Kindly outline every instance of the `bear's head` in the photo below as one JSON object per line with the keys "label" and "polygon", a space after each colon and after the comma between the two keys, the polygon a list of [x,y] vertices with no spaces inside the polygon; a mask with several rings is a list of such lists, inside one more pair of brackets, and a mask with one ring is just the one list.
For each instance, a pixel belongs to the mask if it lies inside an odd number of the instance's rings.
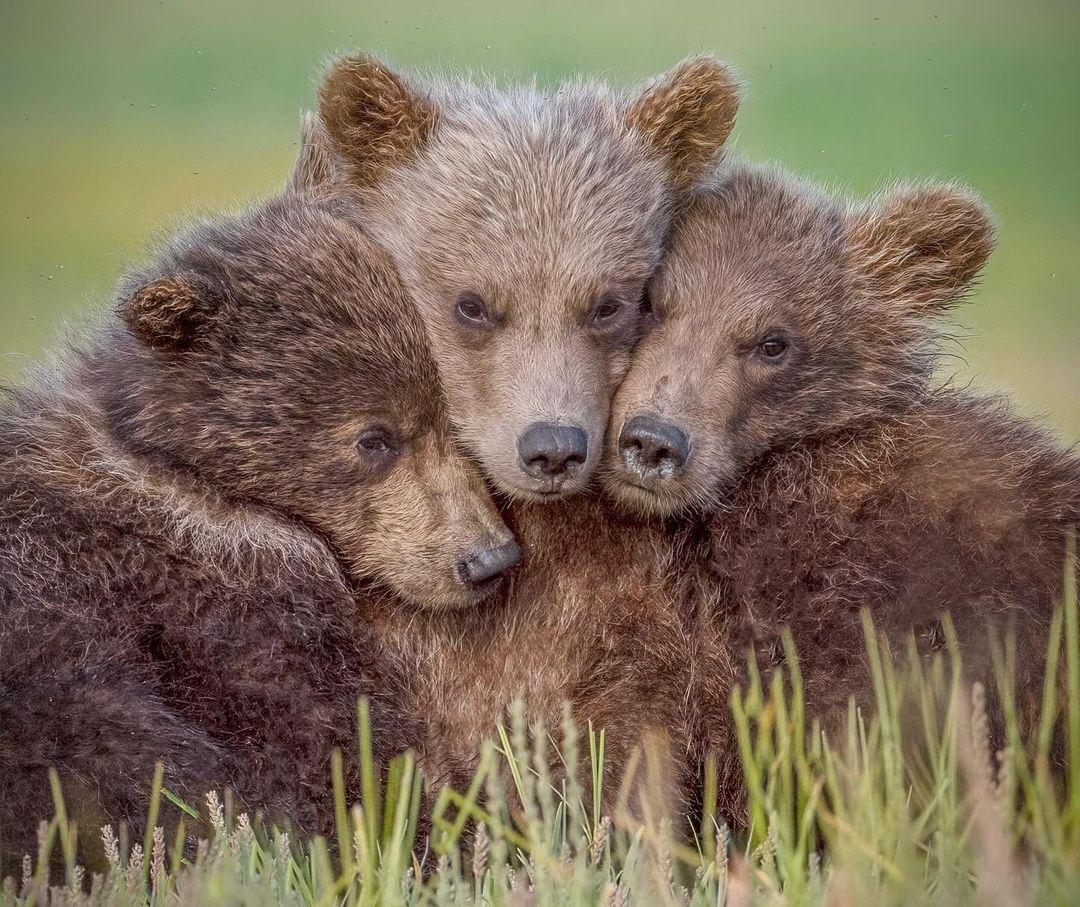
{"label": "bear's head", "polygon": [[103,401],[112,434],[124,450],[212,491],[231,504],[270,510],[319,534],[357,580],[377,582],[422,607],[449,608],[480,601],[518,557],[517,547],[493,505],[477,467],[454,452],[437,371],[423,327],[387,256],[358,230],[347,199],[294,190],[236,218],[205,223],[170,244],[152,267],[127,279],[120,294],[121,326],[107,339]]}
{"label": "bear's head", "polygon": [[949,184],[893,188],[867,203],[847,204],[773,170],[734,164],[694,201],[673,231],[671,245],[653,287],[653,324],[636,349],[630,369],[613,402],[607,461],[607,488],[622,504],[644,513],[659,514],[713,506],[750,463],[770,451],[903,408],[925,389],[940,354],[938,318],[969,288],[992,249],[992,226],[986,207],[970,192]]}
{"label": "bear's head", "polygon": [[532,86],[502,91],[486,85],[436,83],[427,87],[415,86],[370,56],[342,58],[331,68],[320,90],[320,114],[344,175],[363,199],[365,228],[392,253],[425,321],[445,383],[451,414],[463,442],[499,489],[519,499],[548,499],[583,489],[601,456],[611,397],[624,373],[647,306],[644,287],[658,264],[675,205],[713,162],[732,128],[739,93],[731,71],[708,57],[688,59],[634,97],[622,98],[595,84],[568,84],[546,92]]}

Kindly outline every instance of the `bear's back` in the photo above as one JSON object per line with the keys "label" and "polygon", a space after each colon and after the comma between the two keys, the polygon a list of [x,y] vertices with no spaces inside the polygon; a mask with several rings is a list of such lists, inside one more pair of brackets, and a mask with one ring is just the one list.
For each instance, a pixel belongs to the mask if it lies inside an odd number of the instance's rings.
{"label": "bear's back", "polygon": [[958,601],[980,597],[1046,601],[1060,590],[1066,529],[1080,520],[1080,461],[1032,425],[1009,414],[998,401],[943,391],[895,418],[883,418],[770,455],[735,494],[730,505],[712,520],[715,569],[747,597],[802,613],[810,601],[822,601],[822,607],[847,608],[902,602],[931,616]]}

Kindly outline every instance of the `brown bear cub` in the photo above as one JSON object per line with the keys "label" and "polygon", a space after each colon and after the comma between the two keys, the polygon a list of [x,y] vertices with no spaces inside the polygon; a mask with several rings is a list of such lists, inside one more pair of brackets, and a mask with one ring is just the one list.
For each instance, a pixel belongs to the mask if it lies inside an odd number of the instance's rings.
{"label": "brown bear cub", "polygon": [[320,111],[343,178],[359,190],[366,230],[392,254],[425,320],[446,386],[451,415],[462,441],[500,490],[519,499],[549,499],[584,489],[601,457],[610,400],[628,365],[630,352],[642,325],[646,283],[657,266],[673,212],[687,190],[708,172],[731,130],[738,102],[738,87],[729,69],[707,57],[688,59],[633,98],[622,98],[595,84],[567,84],[546,92],[530,86],[503,91],[485,85],[457,84],[413,85],[370,56],[338,60],[320,89]]}
{"label": "brown bear cub", "polygon": [[[725,170],[681,218],[654,288],[654,326],[636,350],[632,367],[613,404],[607,489],[632,511],[660,514],[704,512],[712,573],[704,600],[701,662],[694,670],[703,741],[721,751],[723,764],[737,772],[733,737],[727,723],[729,686],[740,678],[748,648],[765,671],[782,663],[781,629],[790,628],[801,660],[808,713],[828,725],[844,713],[849,695],[866,704],[870,688],[859,609],[867,608],[893,650],[901,654],[909,633],[926,653],[945,644],[938,617],[947,610],[956,626],[966,668],[994,689],[986,624],[1016,633],[1020,712],[1035,715],[1050,615],[1061,595],[1066,533],[1080,521],[1080,461],[1045,432],[1009,413],[1003,402],[937,386],[932,379],[942,343],[937,319],[968,290],[992,249],[992,227],[986,210],[972,194],[948,185],[895,189],[865,204],[846,204],[772,170],[739,165]],[[733,774],[729,791],[742,788]]]}
{"label": "brown bear cub", "polygon": [[[680,613],[678,588],[685,583],[678,567],[681,543],[654,526],[616,513],[610,503],[593,497],[580,496],[554,503],[519,501],[506,512],[523,547],[523,562],[504,592],[471,611],[417,614],[407,607],[372,601],[363,616],[406,667],[411,710],[428,722],[424,739],[417,747],[419,763],[434,789],[448,783],[461,788],[473,778],[483,741],[491,737],[513,700],[521,699],[528,722],[541,722],[553,733],[560,729],[565,704],[580,730],[589,724],[605,733],[605,808],[615,805],[630,754],[653,732],[667,733],[672,716],[685,705],[688,640]],[[326,175],[342,164],[322,152],[331,146],[317,121],[311,122],[316,135],[312,149],[320,159],[311,168]],[[555,753],[555,772],[562,768]]]}
{"label": "brown bear cub", "polygon": [[348,199],[294,191],[232,219],[205,223],[171,242],[150,267],[127,279],[119,294],[118,315],[52,377],[9,395],[0,410],[0,831],[5,866],[32,847],[37,821],[53,814],[46,769],[55,766],[90,847],[101,821],[141,822],[156,760],[165,763],[165,785],[196,803],[207,789],[234,788],[242,808],[293,821],[307,832],[326,832],[331,816],[329,757],[332,746],[352,753],[357,697],[370,697],[378,756],[387,757],[417,741],[418,723],[408,718],[400,664],[356,617],[360,610],[406,601],[422,611],[473,605],[495,590],[500,574],[516,560],[518,550],[472,464],[456,456],[424,328],[385,255],[353,225],[358,221]]}

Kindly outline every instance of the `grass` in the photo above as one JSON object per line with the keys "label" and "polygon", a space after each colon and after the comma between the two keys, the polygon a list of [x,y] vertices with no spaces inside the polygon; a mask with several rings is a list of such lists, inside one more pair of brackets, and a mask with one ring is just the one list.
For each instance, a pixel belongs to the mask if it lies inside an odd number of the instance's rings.
{"label": "grass", "polygon": [[[25,858],[23,878],[4,882],[0,905],[116,905],[215,904],[290,905],[684,905],[922,903],[1011,905],[1080,903],[1080,639],[1074,554],[1070,553],[1063,606],[1053,617],[1037,740],[1023,740],[1011,690],[1013,655],[1007,643],[993,643],[1006,732],[1004,748],[991,752],[986,692],[979,683],[968,688],[947,618],[948,655],[922,662],[912,649],[895,663],[864,614],[866,646],[877,704],[872,715],[850,708],[842,739],[831,740],[804,716],[797,656],[789,644],[786,672],[765,683],[753,670],[747,689],[734,691],[731,702],[749,798],[749,828],[735,833],[707,810],[687,836],[675,833],[687,817],[669,817],[654,792],[664,788],[656,745],[647,743],[630,783],[624,783],[612,814],[602,816],[595,784],[603,764],[603,734],[589,727],[584,741],[568,720],[561,731],[566,777],[551,776],[544,728],[527,728],[520,709],[485,747],[476,776],[467,791],[441,790],[435,800],[429,835],[416,834],[423,786],[411,753],[402,755],[377,779],[364,704],[359,708],[361,803],[346,804],[340,757],[331,766],[336,805],[336,847],[320,838],[305,843],[257,826],[213,793],[202,807],[213,835],[185,857],[183,824],[170,842],[155,820],[164,791],[155,776],[145,839],[125,846],[126,830],[101,829],[109,870],[88,881],[75,861],[75,836],[95,832],[68,822],[58,779],[52,775],[57,814],[41,827],[38,859]],[[1063,728],[1068,758],[1064,778],[1051,773],[1049,754],[1054,730]],[[573,771],[580,746],[588,746],[593,771],[583,787]],[[63,877],[49,878],[50,855],[58,848]],[[707,766],[705,803],[716,788]],[[922,721],[902,721],[913,705]]]}

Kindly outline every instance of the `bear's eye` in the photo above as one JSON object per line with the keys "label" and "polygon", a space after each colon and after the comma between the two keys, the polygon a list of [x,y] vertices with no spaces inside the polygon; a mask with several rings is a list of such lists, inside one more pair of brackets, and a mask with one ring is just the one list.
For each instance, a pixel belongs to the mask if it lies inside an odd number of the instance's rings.
{"label": "bear's eye", "polygon": [[590,314],[590,319],[593,324],[600,326],[610,323],[619,315],[623,307],[622,301],[612,296],[608,296],[601,299],[595,306]]}
{"label": "bear's eye", "polygon": [[788,348],[787,341],[779,337],[769,337],[758,344],[757,350],[762,357],[771,360],[778,360],[785,354]]}
{"label": "bear's eye", "polygon": [[392,436],[383,429],[371,428],[363,431],[358,435],[355,443],[357,452],[362,459],[374,465],[387,463],[394,459],[397,453],[396,445]]}
{"label": "bear's eye", "polygon": [[492,324],[492,318],[484,301],[478,294],[470,292],[461,295],[457,301],[456,312],[460,321],[473,326],[486,326]]}

